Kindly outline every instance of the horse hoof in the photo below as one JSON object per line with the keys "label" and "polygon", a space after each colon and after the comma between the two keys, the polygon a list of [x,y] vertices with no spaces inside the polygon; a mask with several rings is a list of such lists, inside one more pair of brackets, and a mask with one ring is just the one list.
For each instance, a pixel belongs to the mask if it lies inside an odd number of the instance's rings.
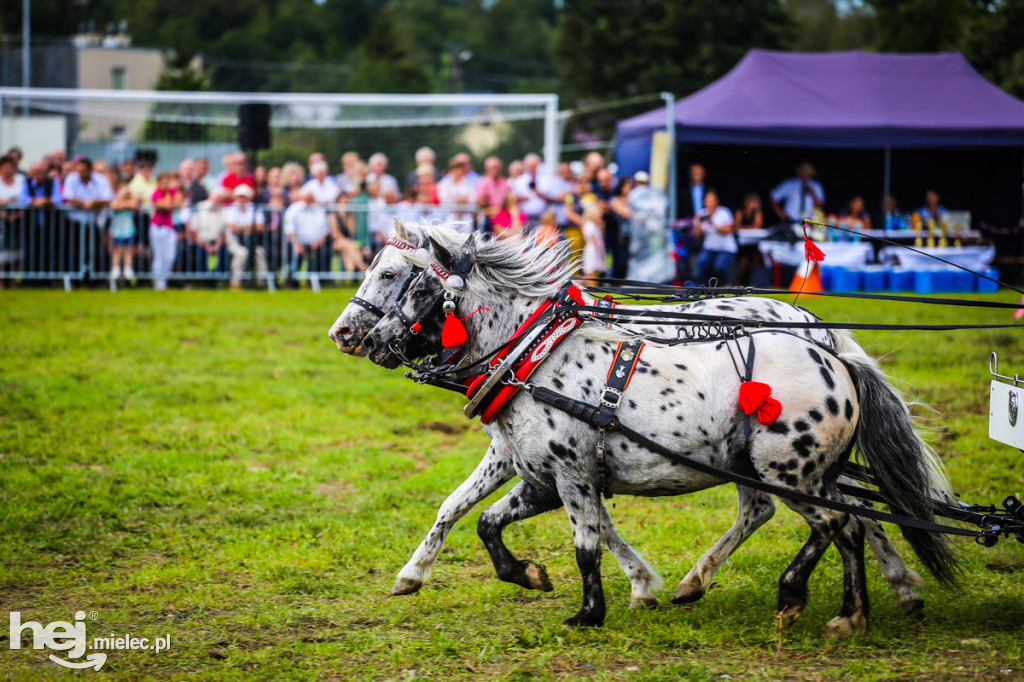
{"label": "horse hoof", "polygon": [[924,598],[916,595],[912,597],[897,601],[903,615],[915,615],[923,612],[924,604]]}
{"label": "horse hoof", "polygon": [[603,626],[604,619],[604,615],[596,616],[593,614],[581,611],[563,622],[564,626],[572,628],[584,628],[599,627]]}
{"label": "horse hoof", "polygon": [[691,590],[681,585],[671,600],[675,604],[687,604],[695,602],[701,599],[706,594],[706,590],[702,589],[696,590]]}
{"label": "horse hoof", "polygon": [[783,628],[787,628],[793,625],[800,617],[804,609],[804,605],[797,605],[799,604],[786,607],[776,615],[776,618],[780,623]]}
{"label": "horse hoof", "polygon": [[537,589],[546,592],[552,591],[553,587],[547,575],[544,567],[528,561],[523,571],[525,579],[523,586],[529,589]]}
{"label": "horse hoof", "polygon": [[399,577],[389,593],[393,596],[398,596],[416,593],[423,585],[422,581],[413,580],[408,578]]}
{"label": "horse hoof", "polygon": [[867,619],[859,613],[849,617],[836,617],[827,623],[824,631],[824,635],[829,638],[838,639],[849,637],[853,635],[862,635],[866,633],[867,629]]}
{"label": "horse hoof", "polygon": [[643,596],[635,597],[631,600],[630,609],[654,609],[658,607],[658,602],[657,598],[649,594]]}

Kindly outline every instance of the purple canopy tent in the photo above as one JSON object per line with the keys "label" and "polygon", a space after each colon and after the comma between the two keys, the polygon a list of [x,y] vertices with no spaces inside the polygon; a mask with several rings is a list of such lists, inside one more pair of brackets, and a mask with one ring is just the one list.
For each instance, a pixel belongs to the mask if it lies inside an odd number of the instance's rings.
{"label": "purple canopy tent", "polygon": [[[675,137],[680,143],[886,149],[885,187],[888,194],[890,149],[1004,146],[1024,147],[1024,104],[985,80],[960,53],[913,55],[881,54],[856,51],[832,53],[793,53],[752,49],[727,75],[675,104]],[[648,167],[652,133],[666,128],[667,112],[665,107],[618,122],[617,161],[625,174]]]}

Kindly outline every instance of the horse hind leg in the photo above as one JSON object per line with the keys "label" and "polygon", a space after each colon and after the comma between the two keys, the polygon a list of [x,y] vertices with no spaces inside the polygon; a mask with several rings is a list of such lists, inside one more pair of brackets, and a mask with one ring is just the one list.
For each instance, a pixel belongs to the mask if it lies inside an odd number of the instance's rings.
{"label": "horse hind leg", "polygon": [[632,547],[619,536],[603,503],[599,503],[601,515],[601,534],[610,551],[631,583],[631,608],[655,608],[658,604],[657,598],[652,594],[652,590],[659,590],[663,585],[663,580]]}
{"label": "horse hind leg", "polygon": [[504,543],[502,537],[502,530],[510,524],[560,507],[562,503],[556,494],[535,487],[522,480],[511,491],[482,513],[478,523],[477,531],[489,554],[499,579],[530,589],[549,591],[553,589],[543,566],[527,561],[517,560]]}
{"label": "horse hind leg", "polygon": [[835,544],[843,559],[844,571],[843,602],[840,614],[827,623],[824,632],[827,637],[838,638],[863,634],[867,631],[869,608],[864,557],[864,526],[860,519],[852,517],[845,524],[835,539]]}
{"label": "horse hind leg", "polygon": [[767,494],[748,487],[738,485],[738,511],[736,520],[732,526],[698,561],[682,580],[672,600],[678,604],[694,602],[702,598],[711,585],[715,575],[724,562],[759,528],[773,516],[775,508],[771,497]]}
{"label": "horse hind leg", "polygon": [[[916,591],[923,588],[924,582],[918,574],[907,566],[886,533],[881,523],[872,519],[862,518],[861,522],[864,526],[865,537],[875,556],[885,579],[893,590],[898,605],[904,614],[913,614],[923,610],[924,600]],[[875,506],[868,500],[852,497],[846,501],[869,510]],[[856,480],[843,476],[838,482],[857,487],[862,487]]]}

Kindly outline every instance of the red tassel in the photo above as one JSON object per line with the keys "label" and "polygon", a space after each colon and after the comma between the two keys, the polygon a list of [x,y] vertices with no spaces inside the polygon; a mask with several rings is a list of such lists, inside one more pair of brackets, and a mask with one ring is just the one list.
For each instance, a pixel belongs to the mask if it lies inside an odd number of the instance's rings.
{"label": "red tassel", "polygon": [[782,407],[781,403],[775,398],[768,397],[757,410],[757,417],[759,422],[764,425],[768,425],[774,423],[779,417],[781,413]]}
{"label": "red tassel", "polygon": [[739,400],[739,405],[745,414],[751,414],[757,410],[770,395],[771,389],[769,385],[760,382],[748,381],[742,383],[740,387]]}
{"label": "red tassel", "polygon": [[567,290],[568,296],[579,305],[585,305],[585,301],[583,297],[582,293],[580,289],[577,285],[571,285]]}
{"label": "red tassel", "polygon": [[782,406],[777,399],[770,397],[771,387],[767,384],[759,382],[750,381],[741,383],[739,395],[739,406],[747,416],[756,412],[758,420],[761,424],[767,425],[776,421],[781,414]]}
{"label": "red tassel", "polygon": [[456,315],[449,313],[446,316],[442,331],[442,345],[446,348],[458,348],[463,346],[466,342],[468,338],[468,334],[462,322]]}
{"label": "red tassel", "polygon": [[805,260],[812,262],[822,262],[825,258],[824,252],[813,242],[809,238],[805,236],[805,241],[804,245],[805,249]]}

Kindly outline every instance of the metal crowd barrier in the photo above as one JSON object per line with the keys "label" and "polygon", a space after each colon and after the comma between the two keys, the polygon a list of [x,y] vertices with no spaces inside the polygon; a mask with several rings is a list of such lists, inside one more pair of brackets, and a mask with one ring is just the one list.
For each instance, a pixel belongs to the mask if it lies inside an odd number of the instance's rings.
{"label": "metal crowd barrier", "polygon": [[[311,253],[306,248],[301,258],[285,235],[284,209],[259,205],[254,208],[263,216],[263,228],[247,230],[231,237],[202,227],[213,209],[196,207],[180,209],[174,213],[174,258],[167,280],[215,286],[222,282],[273,289],[281,285],[306,283],[316,292],[323,282],[359,281],[397,217],[405,221],[467,221],[467,229],[481,229],[479,208],[471,205],[426,205],[401,203],[388,205],[345,204],[326,206],[327,219],[338,225],[341,239],[336,242],[329,232],[322,246]],[[0,279],[16,282],[57,281],[70,291],[74,282],[103,282],[115,291],[120,284],[154,281],[154,248],[150,236],[151,211],[131,211],[131,235],[116,241],[115,217],[109,208],[91,212],[65,207],[46,209],[8,206],[0,209]],[[125,214],[119,216],[119,229],[125,229]],[[130,269],[121,267],[126,253]]]}

